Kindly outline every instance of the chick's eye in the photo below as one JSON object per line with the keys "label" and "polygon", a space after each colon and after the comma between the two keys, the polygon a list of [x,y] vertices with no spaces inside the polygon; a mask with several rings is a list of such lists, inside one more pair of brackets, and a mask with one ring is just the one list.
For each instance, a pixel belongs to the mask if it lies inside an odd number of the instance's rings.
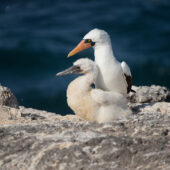
{"label": "chick's eye", "polygon": [[80,70],[80,66],[75,66],[75,69]]}

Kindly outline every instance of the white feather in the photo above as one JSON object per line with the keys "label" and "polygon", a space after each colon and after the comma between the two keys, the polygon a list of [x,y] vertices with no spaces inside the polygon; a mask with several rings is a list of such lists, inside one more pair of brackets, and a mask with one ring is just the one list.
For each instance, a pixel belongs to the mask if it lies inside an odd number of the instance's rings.
{"label": "white feather", "polygon": [[96,87],[106,91],[111,91],[123,94],[125,97],[127,94],[127,84],[126,80],[124,76],[124,70],[127,75],[127,73],[131,75],[130,70],[126,63],[123,63],[123,69],[120,62],[116,60],[112,50],[111,40],[109,34],[103,30],[98,29],[94,29],[92,30],[84,36],[84,39],[91,39],[96,44],[92,47],[94,48],[95,62],[99,68],[99,74],[97,78],[95,83]]}
{"label": "white feather", "polygon": [[125,63],[127,62],[122,61],[124,62],[121,62],[121,66],[124,73],[125,74],[129,76],[131,76],[131,72],[129,66]]}
{"label": "white feather", "polygon": [[78,66],[82,71],[83,75],[78,77],[69,84],[67,91],[67,102],[71,109],[79,116],[84,119],[91,121],[95,121],[100,123],[103,122],[109,122],[119,118],[126,118],[127,115],[131,114],[131,110],[129,109],[127,105],[127,101],[126,97],[122,94],[117,92],[110,91],[106,91],[99,89],[93,89],[90,85],[95,81],[97,76],[98,76],[98,68],[96,64],[92,61],[88,59],[80,59],[75,62],[74,61],[74,66]]}
{"label": "white feather", "polygon": [[91,96],[93,99],[94,100],[98,103],[102,105],[110,105],[115,104],[119,106],[123,107],[127,105],[127,101],[125,97],[121,94],[116,92],[108,91],[104,91],[100,89],[92,89],[91,92]]}

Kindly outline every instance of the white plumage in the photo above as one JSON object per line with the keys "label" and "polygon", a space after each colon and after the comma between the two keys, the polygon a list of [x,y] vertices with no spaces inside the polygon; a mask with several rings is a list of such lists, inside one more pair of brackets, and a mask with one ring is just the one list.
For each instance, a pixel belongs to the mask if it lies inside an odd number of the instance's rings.
{"label": "white plumage", "polygon": [[124,73],[125,74],[129,76],[131,76],[131,72],[129,67],[126,63],[126,62],[123,61],[121,64],[122,69]]}
{"label": "white plumage", "polygon": [[91,84],[95,82],[98,77],[100,72],[97,65],[92,61],[88,59],[80,59],[75,62],[74,63],[72,67],[64,71],[57,74],[59,76],[71,73],[76,73],[85,74],[81,76],[80,76],[74,80],[70,83],[67,89],[67,102],[71,109],[78,115],[82,118],[87,120],[90,121],[95,121],[100,123],[103,122],[110,122],[118,118],[124,118],[131,113],[127,106],[127,101],[125,97],[120,93],[115,92],[111,91],[106,91],[99,89],[92,89]]}
{"label": "white plumage", "polygon": [[96,87],[100,88],[104,90],[112,91],[120,93],[126,96],[128,91],[128,83],[126,80],[125,74],[129,76],[131,76],[131,73],[129,68],[127,64],[124,62],[121,63],[117,61],[113,54],[111,42],[110,37],[106,31],[98,29],[94,29],[92,30],[84,36],[83,40],[90,39],[96,44],[92,47],[94,48],[95,62],[98,66],[100,71],[100,73],[97,79],[96,83]]}
{"label": "white plumage", "polygon": [[83,40],[76,46],[76,48],[71,51],[68,55],[68,57],[74,55],[79,52],[88,48],[93,47],[94,49],[95,63],[98,65],[99,69],[99,73],[95,83],[96,87],[104,90],[116,92],[123,94],[125,96],[131,91],[132,81],[130,70],[127,64],[124,62],[121,63],[117,61],[113,54],[111,42],[110,37],[106,31],[98,29],[93,29],[88,33],[84,36]]}

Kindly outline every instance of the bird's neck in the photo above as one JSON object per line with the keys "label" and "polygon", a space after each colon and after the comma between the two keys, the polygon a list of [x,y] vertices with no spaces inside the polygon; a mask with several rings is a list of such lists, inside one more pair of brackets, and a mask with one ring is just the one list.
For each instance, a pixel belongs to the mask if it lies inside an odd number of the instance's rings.
{"label": "bird's neck", "polygon": [[112,49],[112,47],[111,43],[107,43],[109,44],[105,44],[97,46],[94,48],[95,62],[98,63],[96,64],[100,66],[103,65],[108,65],[110,63],[116,63],[118,62],[114,56]]}
{"label": "bird's neck", "polygon": [[[68,91],[72,91],[72,96],[73,95],[81,95],[79,96],[87,94],[88,90],[89,92],[91,88],[91,84],[94,83],[95,79],[94,75],[95,76],[93,73],[89,73],[81,76],[80,76],[74,80],[69,84]],[[74,91],[72,89],[76,89]],[[73,93],[74,92],[74,94]]]}

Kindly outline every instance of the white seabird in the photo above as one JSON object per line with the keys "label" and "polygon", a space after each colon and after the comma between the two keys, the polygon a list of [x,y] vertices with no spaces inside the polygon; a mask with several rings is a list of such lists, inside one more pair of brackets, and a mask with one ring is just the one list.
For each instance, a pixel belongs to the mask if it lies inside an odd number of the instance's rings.
{"label": "white seabird", "polygon": [[88,33],[84,36],[83,40],[76,46],[76,48],[71,51],[68,55],[68,57],[69,57],[76,54],[77,53],[90,47],[94,47],[95,62],[98,66],[100,71],[95,83],[96,87],[104,90],[117,92],[122,94],[126,96],[130,91],[131,91],[135,92],[131,89],[132,83],[132,78],[131,74],[130,69],[124,60],[122,63],[116,60],[113,53],[112,48],[110,37],[106,31],[98,29],[93,29]]}
{"label": "white seabird", "polygon": [[68,74],[82,74],[84,75],[80,76],[74,80],[70,83],[67,89],[67,102],[69,106],[75,113],[77,115],[86,120],[91,121],[100,122],[98,123],[105,122],[110,122],[116,119],[120,118],[124,118],[131,113],[127,105],[127,101],[125,97],[121,94],[116,92],[110,91],[104,91],[100,89],[95,89],[90,86],[95,82],[98,76],[99,72],[97,65],[91,60],[86,58],[84,59],[80,59],[73,63],[73,66],[57,74],[57,76],[60,76]]}

